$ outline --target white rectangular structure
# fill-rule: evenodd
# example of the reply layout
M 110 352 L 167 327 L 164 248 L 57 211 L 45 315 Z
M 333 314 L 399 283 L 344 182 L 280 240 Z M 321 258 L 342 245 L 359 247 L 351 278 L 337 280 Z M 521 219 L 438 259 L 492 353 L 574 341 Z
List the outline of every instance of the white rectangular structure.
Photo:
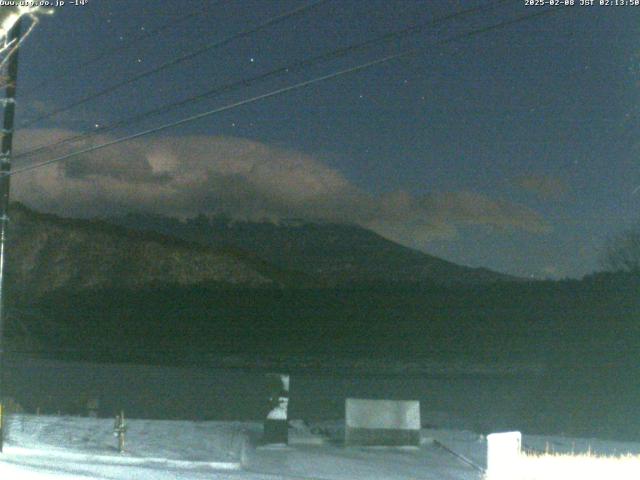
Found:
M 519 461 L 521 453 L 522 437 L 521 432 L 513 431 L 515 432 L 494 433 L 487 436 L 487 473 L 490 478 L 495 479 L 503 479 L 507 480 L 515 475 L 519 470 Z
M 358 399 L 346 399 L 345 430 L 345 443 L 349 445 L 390 445 L 399 446 L 403 445 L 420 446 L 420 401 L 405 401 Z

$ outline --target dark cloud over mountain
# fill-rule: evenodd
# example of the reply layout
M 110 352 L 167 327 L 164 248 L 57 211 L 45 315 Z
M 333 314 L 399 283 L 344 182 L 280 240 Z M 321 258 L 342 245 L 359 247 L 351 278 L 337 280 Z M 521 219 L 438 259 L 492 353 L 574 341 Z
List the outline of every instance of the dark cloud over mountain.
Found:
M 528 207 L 473 191 L 433 192 L 418 196 L 402 191 L 376 196 L 357 187 L 342 173 L 307 154 L 272 146 L 252 140 L 232 137 L 191 136 L 131 141 L 14 177 L 14 192 L 16 199 L 41 210 L 83 217 L 120 214 L 130 211 L 143 211 L 183 217 L 204 213 L 224 213 L 236 218 L 254 220 L 296 218 L 358 224 L 404 244 L 420 248 L 435 239 L 453 239 L 461 225 L 481 225 L 544 234 L 551 229 L 543 217 Z M 23 151 L 74 134 L 56 130 L 37 130 L 23 134 L 17 141 Z M 109 139 L 102 136 L 91 141 L 96 145 Z

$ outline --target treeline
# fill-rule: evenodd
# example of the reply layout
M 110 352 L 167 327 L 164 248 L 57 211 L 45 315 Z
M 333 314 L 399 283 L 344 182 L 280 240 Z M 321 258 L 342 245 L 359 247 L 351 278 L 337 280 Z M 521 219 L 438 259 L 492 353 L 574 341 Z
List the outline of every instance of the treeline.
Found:
M 504 283 L 476 287 L 400 286 L 373 285 L 348 289 L 235 289 L 216 284 L 143 290 L 116 289 L 75 292 L 58 291 L 28 304 L 13 305 L 7 334 L 18 336 L 26 329 L 47 354 L 110 360 L 173 363 L 234 355 L 280 355 L 286 358 L 308 355 L 448 360 L 457 359 L 502 361 L 565 361 L 569 358 L 591 361 L 617 361 L 632 353 L 640 340 L 640 280 L 637 276 L 622 274 L 601 274 L 580 281 Z

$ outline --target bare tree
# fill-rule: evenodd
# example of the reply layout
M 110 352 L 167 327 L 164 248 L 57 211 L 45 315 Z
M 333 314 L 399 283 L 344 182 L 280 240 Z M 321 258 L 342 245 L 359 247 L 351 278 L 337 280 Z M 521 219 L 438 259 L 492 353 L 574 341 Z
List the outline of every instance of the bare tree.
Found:
M 610 240 L 605 248 L 601 261 L 602 266 L 606 269 L 612 271 L 622 271 L 636 273 L 640 274 L 640 227 L 628 230 Z

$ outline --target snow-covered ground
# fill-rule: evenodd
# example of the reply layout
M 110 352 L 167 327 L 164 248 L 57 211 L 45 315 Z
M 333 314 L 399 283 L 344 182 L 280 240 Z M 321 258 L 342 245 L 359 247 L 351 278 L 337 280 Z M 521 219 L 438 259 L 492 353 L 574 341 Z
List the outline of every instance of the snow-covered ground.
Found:
M 290 430 L 290 445 L 286 447 L 266 447 L 260 445 L 261 424 L 248 422 L 208 422 L 141 420 L 129 420 L 125 453 L 119 454 L 116 448 L 117 442 L 113 435 L 113 420 L 72 417 L 17 415 L 8 418 L 8 437 L 4 452 L 0 457 L 0 478 L 16 480 L 85 479 L 129 480 L 134 479 L 235 479 L 239 480 L 278 479 L 321 479 L 330 480 L 363 479 L 445 479 L 480 480 L 486 463 L 486 442 L 483 436 L 471 432 L 440 429 L 423 429 L 421 446 L 414 448 L 373 448 L 347 447 L 342 444 L 343 428 L 341 422 L 326 422 L 310 425 L 297 421 L 292 422 Z M 523 441 L 527 448 L 539 450 L 549 449 L 559 452 L 593 452 L 603 454 L 640 453 L 640 444 L 525 435 Z

